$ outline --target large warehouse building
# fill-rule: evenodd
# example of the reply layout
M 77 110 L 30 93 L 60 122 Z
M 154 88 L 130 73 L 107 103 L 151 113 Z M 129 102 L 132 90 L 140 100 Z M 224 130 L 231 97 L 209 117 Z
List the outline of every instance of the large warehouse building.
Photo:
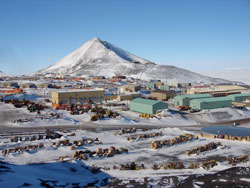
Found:
M 203 110 L 208 109 L 214 109 L 219 108 L 232 107 L 232 101 L 226 97 L 218 97 L 216 98 L 208 98 L 194 99 L 190 101 L 190 107 L 193 109 Z
M 133 111 L 137 112 L 150 114 L 154 114 L 159 110 L 166 109 L 168 108 L 168 104 L 160 101 L 155 100 L 151 100 L 139 98 L 134 98 L 136 99 L 131 100 L 130 105 L 130 110 Z
M 213 86 L 203 87 L 195 87 L 188 89 L 187 90 L 187 94 L 204 94 L 206 93 L 210 94 L 217 93 L 226 93 L 235 92 L 239 92 L 247 90 L 247 88 L 242 86 L 234 85 L 215 85 L 217 86 L 211 85 Z
M 246 94 L 248 93 L 244 94 L 235 94 L 229 95 L 226 97 L 234 102 L 245 102 L 248 97 L 250 97 L 250 93 Z
M 56 105 L 63 104 L 82 104 L 90 102 L 100 102 L 104 100 L 104 90 L 102 89 L 94 89 L 90 90 L 69 90 L 61 91 L 51 92 L 51 96 L 52 104 Z
M 189 95 L 179 95 L 175 97 L 174 98 L 174 105 L 175 107 L 182 106 L 190 106 L 190 101 L 194 99 L 209 98 L 211 98 L 211 95 L 209 94 L 195 94 L 191 95 L 187 94 Z

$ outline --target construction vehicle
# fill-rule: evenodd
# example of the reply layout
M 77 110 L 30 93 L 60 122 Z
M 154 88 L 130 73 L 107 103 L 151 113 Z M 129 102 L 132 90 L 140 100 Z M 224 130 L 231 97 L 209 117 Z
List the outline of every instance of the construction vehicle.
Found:
M 139 113 L 139 117 L 141 117 L 149 119 L 154 117 L 154 115 L 145 113 L 141 113 L 140 115 Z
M 181 111 L 185 111 L 190 109 L 190 107 L 188 106 L 178 106 L 178 110 Z

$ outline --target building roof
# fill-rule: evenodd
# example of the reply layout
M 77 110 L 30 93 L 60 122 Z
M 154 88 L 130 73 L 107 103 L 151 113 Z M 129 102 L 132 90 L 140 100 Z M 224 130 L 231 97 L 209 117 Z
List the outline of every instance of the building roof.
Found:
M 246 97 L 250 96 L 250 93 L 247 93 L 243 94 L 234 94 L 228 95 L 229 98 L 234 97 Z
M 129 93 L 120 94 L 117 96 L 127 96 L 140 95 L 140 93 L 135 92 L 131 92 Z
M 174 93 L 174 91 L 170 91 L 162 90 L 155 90 L 150 93 Z
M 209 94 L 187 94 L 185 95 L 179 95 L 174 98 L 178 98 L 183 99 L 186 98 L 192 99 L 201 98 L 208 98 L 212 96 Z
M 130 87 L 142 87 L 138 84 L 127 84 L 119 86 L 118 85 L 119 88 Z
M 153 105 L 154 105 L 158 103 L 163 103 L 161 101 L 146 99 L 140 98 L 136 98 L 131 101 L 132 102 L 140 104 Z
M 37 85 L 45 85 L 43 84 L 49 85 L 53 83 L 47 82 L 43 82 L 41 83 L 37 83 Z
M 97 88 L 95 89 L 84 90 L 78 89 L 69 89 L 56 91 L 53 92 L 60 93 L 75 93 L 79 92 L 79 93 L 83 92 L 87 92 L 100 91 L 104 91 L 104 89 Z
M 204 102 L 215 102 L 226 101 L 230 101 L 232 100 L 226 97 L 212 97 L 210 98 L 206 98 L 194 99 L 190 102 L 194 102 L 192 101 L 201 103 Z
M 215 85 L 217 86 L 201 88 L 196 88 L 194 87 L 189 89 L 189 92 L 192 93 L 204 93 L 221 92 L 225 92 L 238 91 L 247 90 L 247 88 L 241 86 L 235 85 Z
M 7 84 L 5 83 L 14 84 L 18 84 L 18 82 L 12 81 L 1 81 L 1 84 Z
M 247 88 L 242 86 L 236 85 L 217 85 L 216 88 L 224 90 L 247 90 Z
M 35 83 L 28 82 L 27 83 L 23 83 L 20 85 L 35 85 Z

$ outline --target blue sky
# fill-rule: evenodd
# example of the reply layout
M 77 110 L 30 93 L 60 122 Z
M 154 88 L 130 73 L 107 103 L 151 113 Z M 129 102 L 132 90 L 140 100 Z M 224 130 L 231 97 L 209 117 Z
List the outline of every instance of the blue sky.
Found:
M 9 74 L 24 74 L 33 72 L 51 65 L 77 48 L 91 38 L 98 37 L 122 48 L 136 55 L 161 64 L 173 65 L 198 72 L 209 70 L 221 70 L 236 67 L 250 67 L 250 0 L 153 0 L 149 1 L 145 0 L 63 0 L 0 0 L 0 70 Z

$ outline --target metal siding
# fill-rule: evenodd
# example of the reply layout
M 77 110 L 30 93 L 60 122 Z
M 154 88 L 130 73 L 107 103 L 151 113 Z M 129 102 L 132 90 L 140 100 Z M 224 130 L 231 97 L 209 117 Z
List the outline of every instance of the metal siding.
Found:
M 145 104 L 141 104 L 135 103 L 131 101 L 130 104 L 130 110 L 132 111 L 141 112 L 139 113 L 144 113 L 153 114 L 153 110 L 152 105 Z
M 190 101 L 196 99 L 207 98 L 211 98 L 211 95 L 209 94 L 189 94 L 191 95 L 187 94 L 189 95 L 179 95 L 175 97 L 174 98 L 174 103 L 175 107 L 182 106 L 190 106 Z
M 175 99 L 174 97 L 174 103 L 175 107 L 182 106 L 183 106 L 183 100 L 181 98 L 177 98 Z
M 235 100 L 233 101 L 238 102 L 244 102 L 248 96 L 235 96 Z
M 210 109 L 222 108 L 227 107 L 232 107 L 232 101 L 229 100 L 225 101 L 227 100 L 218 101 L 220 100 L 214 101 L 204 101 L 195 100 L 191 101 L 190 105 L 192 109 L 197 109 L 201 110 Z
M 153 114 L 155 114 L 157 110 L 168 109 L 168 104 L 166 103 L 160 102 L 154 105 L 153 106 Z
M 242 102 L 246 100 L 246 98 L 250 96 L 250 94 L 233 94 L 226 96 L 234 102 Z
M 212 109 L 221 108 L 228 107 L 232 107 L 232 102 L 230 101 L 215 101 L 213 102 L 203 102 L 202 104 L 202 108 L 205 109 Z
M 195 100 L 191 100 L 193 101 L 190 101 L 190 107 L 193 109 L 199 109 L 200 111 L 201 107 L 201 106 L 199 102 Z
M 182 105 L 180 106 L 189 106 L 190 104 L 191 99 L 187 98 L 184 98 L 182 101 Z
M 160 101 L 145 99 L 140 98 L 136 98 L 132 100 L 134 102 L 132 103 L 142 104 L 153 105 L 159 103 L 157 102 L 161 102 Z
M 157 110 L 163 109 L 167 109 L 169 104 L 158 101 L 148 100 L 137 98 L 130 102 L 130 110 L 142 113 L 155 114 Z

